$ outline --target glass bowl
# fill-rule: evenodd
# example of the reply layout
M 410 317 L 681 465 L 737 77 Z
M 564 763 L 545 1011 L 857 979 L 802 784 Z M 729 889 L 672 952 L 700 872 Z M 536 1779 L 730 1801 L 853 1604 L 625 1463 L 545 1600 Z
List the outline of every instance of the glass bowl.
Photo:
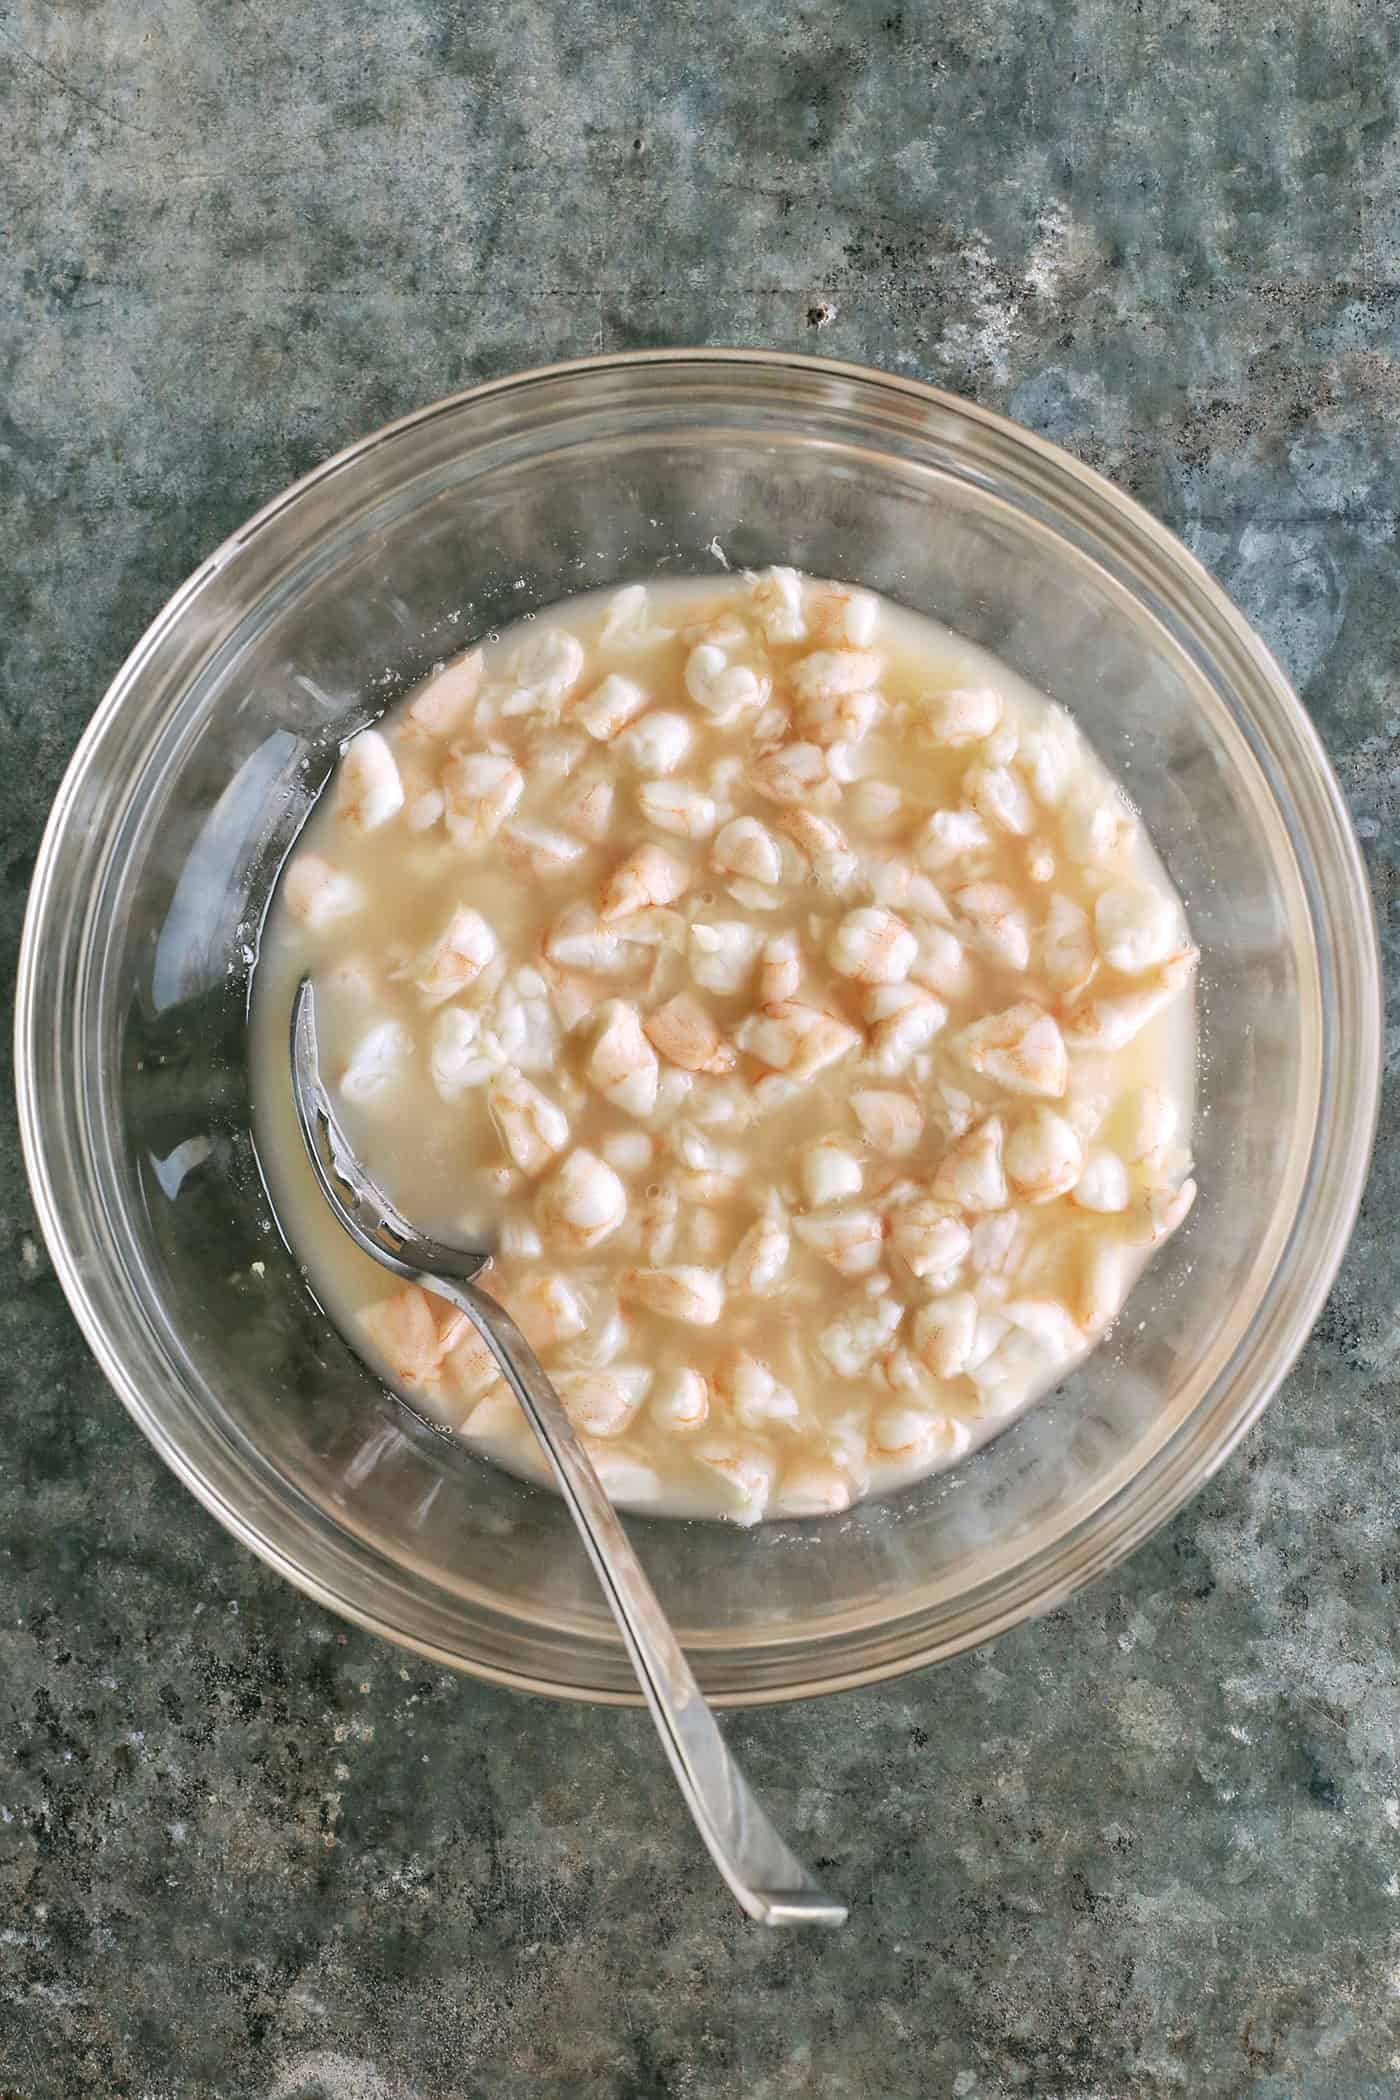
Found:
M 320 1311 L 272 1218 L 251 1140 L 246 1049 L 250 972 L 275 872 L 346 736 L 468 639 L 568 593 L 637 578 L 782 562 L 870 586 L 969 635 L 1070 708 L 1141 807 L 1202 947 L 1197 1209 L 1138 1287 L 1113 1338 L 1052 1396 L 955 1469 L 833 1519 L 758 1526 L 628 1520 L 710 1696 L 730 1703 L 803 1695 L 887 1676 L 958 1652 L 1053 1604 L 1127 1554 L 1205 1481 L 1269 1400 L 1321 1306 L 1354 1219 L 1373 1135 L 1379 1067 L 1379 972 L 1367 886 L 1339 793 L 1312 727 L 1275 662 L 1201 567 L 1147 514 L 1073 459 L 995 416 L 921 385 L 826 361 L 735 352 L 651 352 L 557 367 L 477 388 L 378 431 L 279 497 L 206 561 L 145 634 L 99 706 L 58 795 L 37 866 L 22 949 L 17 1019 L 20 1120 L 41 1223 L 67 1294 L 108 1377 L 157 1450 L 226 1526 L 306 1591 L 351 1619 L 440 1660 L 519 1687 L 608 1700 L 635 1696 L 623 1651 L 560 1504 L 418 1422 L 368 1375 Z

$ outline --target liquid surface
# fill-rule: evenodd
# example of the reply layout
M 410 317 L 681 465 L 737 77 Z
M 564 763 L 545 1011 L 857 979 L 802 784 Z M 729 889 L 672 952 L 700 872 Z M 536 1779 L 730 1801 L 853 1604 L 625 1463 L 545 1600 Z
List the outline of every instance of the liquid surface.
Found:
M 323 1301 L 405 1395 L 516 1470 L 544 1477 L 532 1435 L 469 1323 L 357 1254 L 316 1192 L 289 1109 L 286 1017 L 300 976 L 315 977 L 324 1075 L 367 1168 L 423 1228 L 498 1242 L 490 1283 L 536 1345 L 618 1502 L 740 1521 L 827 1511 L 958 1458 L 1060 1378 L 1114 1321 L 1141 1263 L 1189 1209 L 1195 958 L 1180 905 L 1131 810 L 1067 716 L 984 652 L 871 595 L 777 571 L 718 584 L 674 583 L 574 599 L 445 668 L 352 744 L 286 870 L 262 941 L 253 1023 L 259 1137 L 280 1215 Z

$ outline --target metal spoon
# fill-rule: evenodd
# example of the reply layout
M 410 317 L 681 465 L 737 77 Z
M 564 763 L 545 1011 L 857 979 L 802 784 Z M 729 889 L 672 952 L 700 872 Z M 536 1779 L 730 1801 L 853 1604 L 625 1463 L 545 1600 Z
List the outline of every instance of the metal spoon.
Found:
M 535 1431 L 617 1623 L 684 1799 L 716 1865 L 747 1915 L 770 1925 L 845 1923 L 847 1907 L 824 1894 L 770 1824 L 734 1761 L 667 1618 L 551 1382 L 515 1323 L 474 1281 L 490 1265 L 490 1250 L 452 1246 L 417 1233 L 366 1175 L 341 1129 L 320 1078 L 312 985 L 304 978 L 293 1005 L 291 1039 L 292 1086 L 297 1115 L 318 1182 L 345 1230 L 362 1250 L 390 1271 L 443 1297 L 466 1313 L 481 1333 Z

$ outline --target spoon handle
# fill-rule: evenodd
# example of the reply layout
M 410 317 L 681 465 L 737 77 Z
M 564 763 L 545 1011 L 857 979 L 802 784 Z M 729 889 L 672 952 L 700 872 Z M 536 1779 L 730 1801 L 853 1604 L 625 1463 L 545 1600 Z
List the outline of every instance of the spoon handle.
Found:
M 493 1298 L 472 1284 L 424 1273 L 417 1280 L 464 1311 L 480 1331 L 531 1423 L 579 1531 L 622 1636 L 682 1794 L 716 1866 L 747 1915 L 770 1925 L 801 1924 L 842 1925 L 847 1907 L 825 1895 L 772 1827 L 732 1756 L 670 1624 L 599 1481 L 589 1457 L 550 1380 L 515 1323 Z

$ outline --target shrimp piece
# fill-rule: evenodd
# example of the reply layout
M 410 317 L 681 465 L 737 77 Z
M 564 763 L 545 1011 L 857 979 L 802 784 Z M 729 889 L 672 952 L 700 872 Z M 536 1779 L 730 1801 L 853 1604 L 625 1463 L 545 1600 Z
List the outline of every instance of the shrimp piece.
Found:
M 889 837 L 902 827 L 907 813 L 907 805 L 899 789 L 891 782 L 868 778 L 854 784 L 849 799 L 849 806 L 855 821 L 873 836 Z
M 626 1189 L 617 1174 L 596 1154 L 582 1146 L 571 1153 L 541 1195 L 541 1221 L 547 1231 L 574 1248 L 587 1251 L 602 1243 L 622 1226 L 627 1214 Z
M 830 796 L 832 791 L 827 755 L 816 742 L 784 741 L 771 746 L 756 757 L 749 767 L 748 780 L 755 793 L 779 805 L 807 805 Z
M 800 944 L 796 935 L 789 932 L 770 936 L 763 942 L 758 984 L 760 1002 L 764 1007 L 791 999 L 799 989 L 802 972 Z
M 801 578 L 792 567 L 775 566 L 749 578 L 749 596 L 761 628 L 769 645 L 787 645 L 805 639 L 806 628 L 803 616 Z
M 1043 840 L 1031 839 L 1026 848 L 1026 867 L 1028 879 L 1039 886 L 1046 886 L 1054 880 L 1056 872 L 1056 861 L 1053 852 Z
M 529 733 L 529 748 L 524 770 L 528 770 L 531 786 L 538 790 L 560 787 L 574 776 L 591 749 L 591 740 L 583 732 L 564 729 L 552 723 L 547 728 Z
M 511 1284 L 507 1308 L 536 1354 L 544 1354 L 586 1333 L 588 1322 L 583 1302 L 576 1290 L 561 1275 L 535 1272 Z
M 687 1434 L 703 1426 L 709 1416 L 709 1389 L 707 1380 L 694 1368 L 682 1367 L 668 1374 L 653 1392 L 648 1409 L 650 1419 L 660 1427 L 675 1433 Z
M 980 1217 L 971 1229 L 970 1264 L 975 1274 L 984 1281 L 982 1288 L 986 1289 L 986 1280 L 1011 1275 L 1019 1265 L 1024 1248 L 1024 1224 L 1019 1212 L 1008 1210 Z
M 644 714 L 617 737 L 616 746 L 619 755 L 639 772 L 654 778 L 672 774 L 689 753 L 692 742 L 692 730 L 689 721 L 678 713 L 662 710 L 654 710 Z
M 1026 970 L 1030 957 L 1030 938 L 1026 917 L 1014 893 L 1003 884 L 990 880 L 966 885 L 953 893 L 952 902 L 969 927 L 979 946 L 1007 967 L 1017 971 Z
M 496 1069 L 496 1062 L 482 1045 L 480 1016 L 462 1007 L 444 1006 L 435 1016 L 429 1038 L 429 1071 L 435 1090 L 443 1102 L 453 1103 L 469 1090 L 487 1084 Z
M 950 1415 L 937 1415 L 923 1408 L 896 1405 L 880 1409 L 872 1419 L 872 1440 L 880 1459 L 905 1464 L 949 1463 L 962 1455 L 971 1445 L 971 1431 L 965 1423 Z
M 562 806 L 562 814 L 575 831 L 591 844 L 603 844 L 611 834 L 615 789 L 612 780 L 595 778 L 581 781 Z
M 513 1066 L 508 1065 L 490 1081 L 487 1091 L 487 1104 L 507 1152 L 521 1172 L 534 1178 L 545 1171 L 569 1141 L 569 1123 L 566 1114 Z
M 411 1284 L 374 1302 L 360 1314 L 360 1324 L 373 1350 L 383 1362 L 391 1382 L 418 1389 L 432 1383 L 445 1350 L 429 1297 L 419 1285 Z
M 1032 1338 L 1052 1362 L 1061 1366 L 1083 1352 L 1083 1336 L 1066 1307 L 1057 1300 L 1027 1297 L 1007 1301 L 1002 1308 L 1004 1316 L 1012 1327 Z
M 776 885 L 783 877 L 783 858 L 779 842 L 765 826 L 753 817 L 739 817 L 725 824 L 716 837 L 712 851 L 713 864 L 722 872 L 765 885 Z
M 874 636 L 878 621 L 878 600 L 871 594 L 862 590 L 831 586 L 822 589 L 815 597 L 810 609 L 808 624 L 815 639 L 829 647 L 865 649 Z
M 611 1104 L 634 1116 L 648 1116 L 656 1106 L 659 1076 L 657 1055 L 643 1032 L 637 1008 L 627 1001 L 609 1000 L 601 1011 L 602 1024 L 585 1065 L 589 1080 Z
M 872 687 L 846 691 L 808 692 L 799 700 L 796 726 L 804 736 L 833 753 L 838 746 L 843 748 L 843 763 L 853 761 L 854 755 L 848 748 L 860 744 L 869 733 L 885 709 L 885 701 Z M 842 652 L 847 657 L 858 652 Z
M 875 1361 L 890 1345 L 903 1317 L 904 1306 L 891 1297 L 872 1299 L 861 1296 L 845 1307 L 816 1337 L 816 1348 L 830 1368 L 839 1378 L 856 1379 L 868 1373 Z
M 1090 866 L 1099 865 L 1126 852 L 1136 836 L 1137 821 L 1119 792 L 1111 788 L 1106 791 L 1094 783 L 1088 783 L 1073 795 L 1063 814 L 1062 825 L 1066 848 L 1071 859 Z
M 677 1264 L 629 1270 L 623 1273 L 619 1287 L 623 1295 L 635 1298 L 652 1312 L 689 1325 L 708 1326 L 715 1324 L 723 1309 L 726 1295 L 723 1279 L 717 1269 L 696 1265 Z
M 410 975 L 424 1005 L 430 1007 L 443 1003 L 471 984 L 497 957 L 498 945 L 492 929 L 477 911 L 463 906 L 455 909 L 442 935 L 412 966 Z
M 1056 808 L 1062 800 L 1074 769 L 1078 740 L 1077 733 L 1061 709 L 1055 708 L 1043 727 L 1030 731 L 1022 738 L 1017 754 L 1018 762 L 1027 774 L 1036 799 L 1046 808 Z
M 440 1368 L 443 1382 L 449 1396 L 469 1409 L 489 1394 L 505 1399 L 508 1395 L 500 1368 L 485 1338 L 473 1324 L 467 1324 L 443 1357 Z
M 445 738 L 461 726 L 479 696 L 483 675 L 483 655 L 478 648 L 436 672 L 418 691 L 408 704 L 398 730 L 402 739 L 411 746 Z
M 906 1071 L 916 1056 L 925 1051 L 945 1026 L 948 1018 L 948 1008 L 923 988 L 908 982 L 875 986 L 865 995 L 864 1012 L 871 1029 L 871 1064 L 882 1077 L 894 1077 Z
M 714 642 L 705 641 L 691 649 L 684 674 L 686 690 L 693 702 L 719 726 L 730 726 L 748 712 L 756 711 L 764 705 L 771 689 L 769 680 L 762 677 L 747 665 L 730 663 L 725 648 Z
M 571 719 L 597 742 L 609 742 L 647 708 L 650 697 L 637 683 L 616 673 L 610 673 L 583 699 L 573 707 Z
M 971 1249 L 971 1233 L 956 1210 L 934 1197 L 917 1196 L 895 1207 L 888 1218 L 892 1245 L 916 1278 L 938 1277 L 950 1284 Z
M 513 863 L 541 879 L 547 879 L 567 872 L 575 866 L 586 850 L 584 842 L 571 834 L 531 822 L 518 820 L 505 824 L 503 831 L 507 852 Z
M 1073 997 L 1085 989 L 1097 972 L 1098 962 L 1089 920 L 1085 912 L 1068 897 L 1056 892 L 1049 899 L 1045 925 L 1041 937 L 1041 966 L 1048 981 L 1062 997 Z
M 1196 1199 L 1197 1187 L 1195 1180 L 1187 1178 L 1177 1189 L 1156 1189 L 1149 1191 L 1145 1201 L 1140 1227 L 1140 1236 L 1148 1245 L 1157 1246 L 1176 1231 L 1189 1213 Z
M 716 1369 L 713 1380 L 715 1391 L 743 1427 L 756 1430 L 766 1429 L 774 1423 L 789 1424 L 797 1422 L 799 1411 L 795 1395 L 777 1380 L 767 1366 L 743 1349 L 734 1349 L 727 1354 Z
M 651 624 L 648 615 L 648 594 L 644 584 L 624 586 L 611 600 L 600 637 L 603 646 L 629 651 L 652 647 L 672 638 L 673 630 Z
M 941 1001 L 964 999 L 970 991 L 972 972 L 963 944 L 948 927 L 924 923 L 918 929 L 918 953 L 909 973 L 911 981 L 937 995 Z
M 344 1099 L 360 1107 L 378 1105 L 398 1089 L 406 1075 L 414 1047 L 412 1036 L 402 1022 L 387 1018 L 371 1026 L 358 1040 L 341 1076 L 339 1091 Z
M 860 1193 L 863 1185 L 863 1170 L 860 1160 L 842 1145 L 830 1138 L 819 1141 L 803 1153 L 799 1171 L 803 1192 L 809 1207 L 820 1208 Z
M 1068 1085 L 1068 1062 L 1065 1039 L 1054 1018 L 1033 1002 L 1025 1000 L 997 1014 L 990 1015 L 964 1028 L 954 1042 L 956 1051 L 973 1072 L 1014 1093 L 1062 1099 Z
M 871 898 L 876 905 L 897 910 L 929 920 L 946 923 L 951 916 L 940 892 L 930 877 L 901 858 L 883 853 L 867 855 L 864 864 L 864 874 Z
M 1126 1210 L 1129 1199 L 1129 1184 L 1126 1166 L 1118 1154 L 1106 1148 L 1098 1148 L 1088 1154 L 1080 1175 L 1070 1193 L 1071 1200 L 1077 1207 L 1098 1213 L 1110 1214 Z
M 1071 1048 L 1115 1053 L 1125 1047 L 1189 982 L 1198 958 L 1196 949 L 1186 949 L 1160 967 L 1153 980 L 1128 992 L 1083 997 L 1063 1015 L 1062 1028 L 1066 1044 Z
M 721 1037 L 712 1019 L 700 1003 L 688 994 L 680 993 L 653 1012 L 643 1024 L 645 1034 L 662 1056 L 685 1071 L 723 1074 L 733 1069 L 737 1059 L 734 1048 Z
M 1069 1308 L 1076 1325 L 1087 1335 L 1100 1336 L 1118 1316 L 1128 1291 L 1130 1276 L 1128 1247 L 1120 1240 L 1096 1234 L 1081 1242 L 1078 1258 L 1071 1271 L 1069 1291 Z
M 932 1185 L 934 1196 L 966 1212 L 1000 1211 L 1007 1203 L 1007 1189 L 1003 1165 L 1003 1123 L 994 1115 L 976 1125 L 954 1143 L 937 1170 Z
M 924 1115 L 917 1102 L 908 1094 L 898 1090 L 862 1089 L 851 1093 L 850 1104 L 866 1142 L 875 1150 L 893 1157 L 901 1157 L 913 1150 L 923 1134 Z
M 654 1375 L 649 1366 L 613 1364 L 604 1369 L 588 1371 L 559 1371 L 553 1379 L 560 1399 L 575 1427 L 590 1437 L 609 1438 L 620 1436 L 626 1431 L 646 1396 Z
M 774 1507 L 775 1514 L 799 1519 L 841 1513 L 851 1506 L 855 1492 L 852 1481 L 834 1464 L 810 1460 L 782 1472 Z
M 283 884 L 283 893 L 287 910 L 292 918 L 310 930 L 318 932 L 355 914 L 364 905 L 363 887 L 354 877 L 336 868 L 322 856 L 304 850 L 290 863 Z
M 544 952 L 549 960 L 565 969 L 609 976 L 623 974 L 634 967 L 638 960 L 637 947 L 620 932 L 602 924 L 596 911 L 584 903 L 570 907 L 556 920 L 545 937 Z
M 845 1277 L 869 1276 L 880 1264 L 884 1247 L 884 1224 L 877 1212 L 868 1209 L 857 1208 L 796 1217 L 792 1226 L 802 1242 Z
M 762 1444 L 736 1438 L 710 1439 L 698 1451 L 699 1460 L 707 1469 L 717 1474 L 732 1490 L 737 1501 L 728 1513 L 732 1522 L 745 1527 L 758 1523 L 767 1509 L 777 1471 L 776 1459 Z
M 1100 951 L 1111 968 L 1125 975 L 1139 975 L 1162 964 L 1180 945 L 1180 918 L 1172 898 L 1144 885 L 1119 885 L 1101 892 L 1094 905 L 1094 925 Z
M 718 806 L 714 798 L 690 784 L 666 780 L 648 780 L 638 788 L 638 802 L 646 821 L 664 833 L 691 839 L 703 839 L 712 835 L 719 821 Z
M 973 808 L 987 825 L 1020 837 L 1027 836 L 1033 828 L 1035 813 L 1029 792 L 1023 783 L 1004 765 L 970 767 L 964 779 L 964 790 Z
M 859 1032 L 830 1014 L 794 999 L 772 1002 L 757 1013 L 746 1016 L 736 1031 L 737 1046 L 794 1083 L 802 1084 L 860 1047 L 861 1039 Z
M 977 1301 L 968 1291 L 931 1297 L 915 1312 L 910 1334 L 916 1354 L 937 1379 L 950 1380 L 964 1374 L 973 1355 L 979 1316 Z
M 1175 1104 L 1158 1089 L 1144 1085 L 1125 1098 L 1122 1115 L 1124 1130 L 1124 1156 L 1131 1162 L 1153 1172 L 1161 1171 L 1178 1128 L 1178 1112 Z
M 723 995 L 734 995 L 743 990 L 753 970 L 763 938 L 759 930 L 743 921 L 724 921 L 716 923 L 693 922 L 688 931 L 691 973 L 696 983 L 705 989 Z
M 965 870 L 977 857 L 990 851 L 991 837 L 982 819 L 975 811 L 960 809 L 938 811 L 931 816 L 916 840 L 914 849 L 915 857 L 921 867 L 935 875 L 952 869 Z
M 789 684 L 799 704 L 832 701 L 870 690 L 878 684 L 883 665 L 879 656 L 864 650 L 816 651 L 794 663 L 789 670 Z
M 403 782 L 390 744 L 379 731 L 370 727 L 351 739 L 344 748 L 339 771 L 336 807 L 338 816 L 348 827 L 366 832 L 379 828 L 402 809 L 406 800 Z
M 774 820 L 779 831 L 790 840 L 807 859 L 815 864 L 825 857 L 844 856 L 853 859 L 845 836 L 834 822 L 813 810 L 802 807 L 783 808 Z
M 652 907 L 669 905 L 682 895 L 692 879 L 692 870 L 689 864 L 657 844 L 647 843 L 637 848 L 617 866 L 604 884 L 600 902 L 600 916 L 605 923 Z
M 583 672 L 585 660 L 584 647 L 574 635 L 559 627 L 541 626 L 515 649 L 508 668 L 515 687 L 503 703 L 502 713 L 508 717 L 542 710 L 555 715 Z
M 1003 704 L 1001 696 L 990 688 L 959 688 L 926 697 L 921 725 L 925 739 L 938 746 L 953 749 L 965 748 L 990 736 L 1002 720 Z
M 772 1290 L 784 1275 L 790 1255 L 791 1239 L 785 1210 L 776 1195 L 771 1191 L 762 1214 L 741 1238 L 726 1267 L 725 1278 L 731 1290 L 761 1296 Z
M 443 768 L 439 781 L 444 800 L 443 820 L 449 836 L 457 846 L 476 852 L 484 850 L 516 808 L 525 789 L 524 775 L 512 757 L 503 751 L 454 751 Z
M 1069 1121 L 1048 1108 L 1038 1107 L 1014 1127 L 1006 1141 L 1004 1155 L 1007 1176 L 1021 1198 L 1033 1205 L 1043 1204 L 1073 1189 L 1083 1168 L 1083 1145 Z
M 918 952 L 918 938 L 910 928 L 893 913 L 877 907 L 861 907 L 846 914 L 837 927 L 827 951 L 836 972 L 864 984 L 895 984 L 907 977 Z

